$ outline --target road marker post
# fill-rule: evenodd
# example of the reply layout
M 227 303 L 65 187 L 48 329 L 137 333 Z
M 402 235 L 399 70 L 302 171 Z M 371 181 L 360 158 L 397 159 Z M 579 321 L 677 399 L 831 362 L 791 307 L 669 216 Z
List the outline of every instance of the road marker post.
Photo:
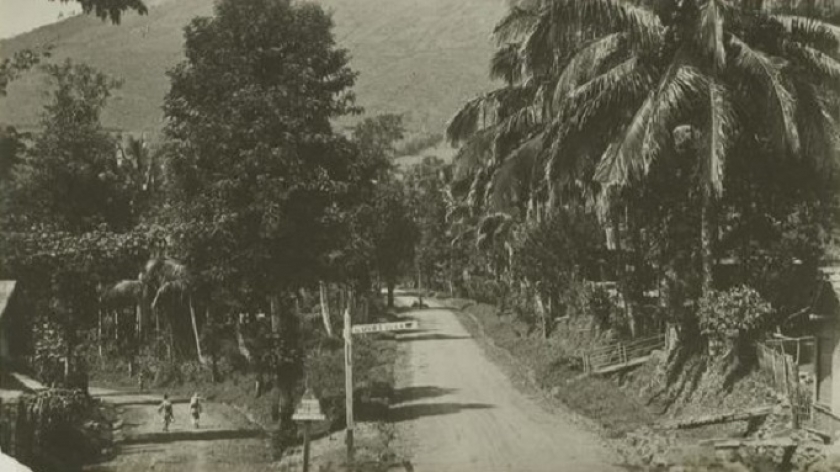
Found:
M 344 314 L 345 369 L 346 432 L 347 461 L 349 465 L 353 464 L 354 458 L 354 425 L 353 402 L 353 385 L 352 336 L 355 334 L 364 334 L 378 332 L 412 330 L 418 329 L 418 323 L 413 321 L 357 325 L 352 325 L 349 308 L 346 308 Z

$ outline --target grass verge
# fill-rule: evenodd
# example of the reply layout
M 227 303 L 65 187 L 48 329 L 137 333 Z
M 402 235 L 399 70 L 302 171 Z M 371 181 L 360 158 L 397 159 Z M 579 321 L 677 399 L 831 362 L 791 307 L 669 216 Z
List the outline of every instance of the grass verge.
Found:
M 549 341 L 535 340 L 536 334 L 527 335 L 524 324 L 508 317 L 499 317 L 497 307 L 485 304 L 471 304 L 459 299 L 445 300 L 446 306 L 463 309 L 455 310 L 466 329 L 485 346 L 489 346 L 488 353 L 510 367 L 509 371 L 519 376 L 518 383 L 528 383 L 548 394 L 550 398 L 558 401 L 572 412 L 595 424 L 609 438 L 621 437 L 628 432 L 653 423 L 656 417 L 642 401 L 617 388 L 615 383 L 607 379 L 581 376 L 582 372 L 568 354 Z

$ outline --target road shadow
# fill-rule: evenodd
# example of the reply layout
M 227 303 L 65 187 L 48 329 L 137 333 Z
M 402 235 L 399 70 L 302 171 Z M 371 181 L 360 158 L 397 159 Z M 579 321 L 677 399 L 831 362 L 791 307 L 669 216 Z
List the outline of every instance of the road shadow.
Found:
M 472 336 L 450 335 L 437 333 L 432 331 L 422 332 L 418 333 L 416 332 L 401 334 L 397 339 L 398 342 L 427 341 L 434 340 L 455 340 L 472 339 Z
M 423 417 L 443 415 L 459 413 L 464 410 L 489 409 L 494 407 L 493 405 L 481 403 L 427 403 L 423 404 L 415 404 L 396 407 L 390 410 L 389 415 L 391 422 L 398 422 L 409 421 Z
M 420 399 L 440 397 L 457 391 L 457 389 L 451 388 L 444 388 L 433 386 L 413 386 L 396 389 L 394 392 L 393 399 L 393 403 L 397 404 Z
M 179 441 L 194 441 L 255 438 L 263 435 L 262 430 L 252 429 L 241 429 L 239 430 L 203 430 L 162 432 L 146 433 L 129 436 L 123 440 L 123 444 L 129 445 L 142 444 L 152 444 L 167 443 Z

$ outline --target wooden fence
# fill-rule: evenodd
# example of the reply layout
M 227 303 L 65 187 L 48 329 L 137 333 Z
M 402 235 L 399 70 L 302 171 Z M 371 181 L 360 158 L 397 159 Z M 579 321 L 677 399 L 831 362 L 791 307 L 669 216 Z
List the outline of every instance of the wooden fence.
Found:
M 757 352 L 759 369 L 764 382 L 779 394 L 784 396 L 790 403 L 796 424 L 809 425 L 813 427 L 815 419 L 818 414 L 814 408 L 817 398 L 817 386 L 815 378 L 812 374 L 816 374 L 816 340 L 812 337 L 802 338 L 776 339 L 757 344 Z M 803 377 L 808 377 L 809 381 L 803 381 Z
M 5 401 L 0 406 L 0 448 L 6 454 L 15 458 L 22 463 L 26 464 L 30 464 L 36 453 L 34 446 L 35 442 L 34 439 L 35 431 L 34 426 L 23 418 L 22 412 L 17 401 Z
M 665 334 L 660 334 L 654 336 L 628 341 L 621 341 L 587 351 L 581 354 L 583 366 L 585 373 L 601 373 L 642 362 L 655 350 L 663 349 L 665 345 Z
M 795 389 L 799 387 L 799 371 L 798 366 L 792 355 L 786 353 L 776 345 L 772 345 L 765 343 L 758 343 L 757 348 L 758 364 L 762 377 L 769 386 L 778 393 L 787 396 L 791 394 Z

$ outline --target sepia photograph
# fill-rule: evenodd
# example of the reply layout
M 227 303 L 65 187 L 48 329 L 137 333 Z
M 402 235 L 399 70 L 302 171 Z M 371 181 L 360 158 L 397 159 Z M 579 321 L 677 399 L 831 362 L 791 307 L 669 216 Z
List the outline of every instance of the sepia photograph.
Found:
M 0 0 L 0 472 L 840 472 L 840 0 Z

